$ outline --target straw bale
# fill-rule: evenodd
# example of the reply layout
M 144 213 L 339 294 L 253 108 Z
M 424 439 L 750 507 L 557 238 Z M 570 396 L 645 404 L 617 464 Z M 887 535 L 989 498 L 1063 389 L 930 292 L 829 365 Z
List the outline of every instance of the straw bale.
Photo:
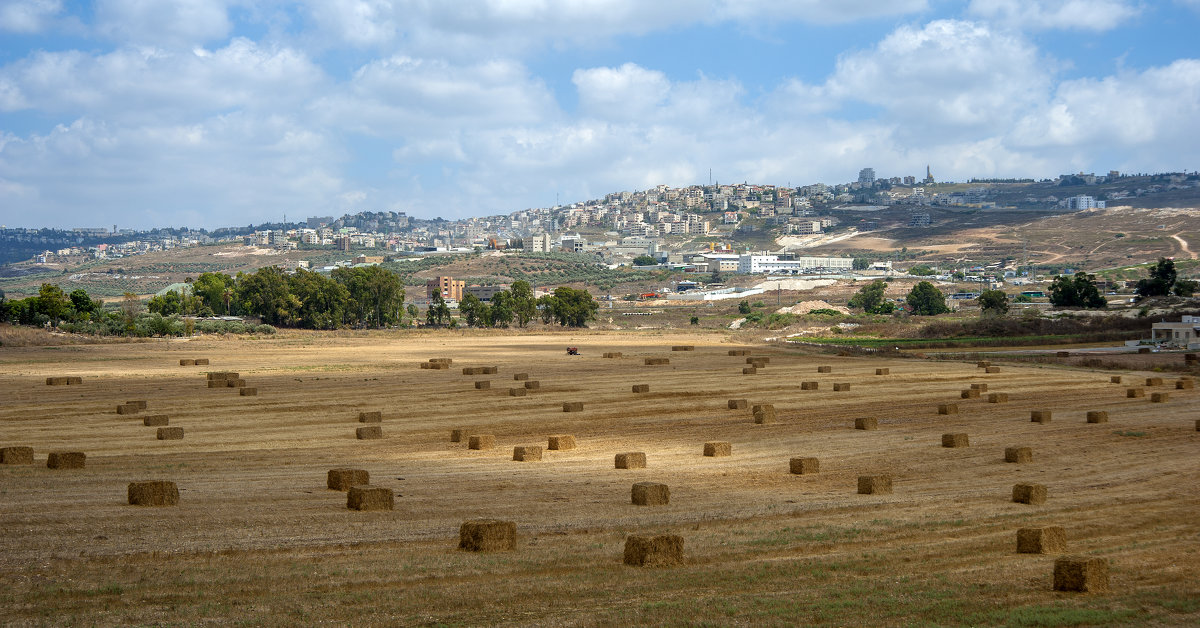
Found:
M 482 367 L 464 367 L 462 370 L 462 374 L 467 375 L 473 375 L 482 374 Z
M 1112 376 L 1110 376 L 1110 383 L 1115 383 L 1119 384 L 1122 383 L 1122 376 L 1116 375 Z
M 746 409 L 748 406 L 748 400 L 744 399 L 729 399 L 727 403 L 727 409 L 735 410 L 736 409 Z
M 390 488 L 368 485 L 354 485 L 349 488 L 347 494 L 347 509 L 361 511 L 394 510 L 394 493 Z
M 973 383 L 970 385 L 971 389 L 977 390 L 981 392 L 987 392 L 988 388 L 988 383 Z
M 176 506 L 179 501 L 179 491 L 174 481 L 154 480 L 150 481 L 129 482 L 127 489 L 127 500 L 130 505 L 155 507 Z
M 244 387 L 239 389 L 239 396 L 257 396 L 257 387 Z
M 628 452 L 616 454 L 614 462 L 617 469 L 633 469 L 646 467 L 646 454 L 642 452 Z
M 755 424 L 766 424 L 771 423 L 777 420 L 777 415 L 775 409 L 772 404 L 758 404 L 753 406 L 752 413 Z
M 632 393 L 645 393 L 649 392 L 649 384 L 636 384 L 632 386 Z
M 707 457 L 726 457 L 731 455 L 731 443 L 727 442 L 715 441 L 713 442 L 705 442 L 703 448 L 703 455 Z
M 68 384 L 66 377 L 47 377 L 45 381 L 48 386 L 64 385 Z
M 819 460 L 815 457 L 794 457 L 789 460 L 789 470 L 791 474 L 799 474 L 799 475 L 819 473 Z
M 1169 401 L 1169 394 L 1166 392 L 1154 392 L 1151 396 L 1151 403 L 1164 403 Z
M 540 380 L 529 380 L 524 382 L 524 388 L 527 390 L 535 390 L 540 389 Z
M 644 358 L 644 365 L 669 365 L 669 358 Z
M 208 381 L 224 381 L 227 377 L 228 373 L 226 372 L 208 372 L 206 375 Z
M 494 448 L 496 439 L 494 435 L 488 434 L 482 434 L 478 435 L 469 435 L 468 440 L 468 448 L 472 450 L 489 450 Z
M 513 460 L 522 462 L 531 461 L 538 461 L 542 460 L 542 447 L 539 445 L 530 445 L 526 446 L 518 446 L 514 447 Z
M 498 367 L 496 366 L 483 367 L 482 374 L 498 374 Z
M 1082 556 L 1071 556 L 1056 559 L 1054 566 L 1053 579 L 1053 590 L 1060 591 L 1095 593 L 1105 593 L 1109 591 L 1109 564 L 1108 559 Z
M 513 373 L 513 381 L 521 381 L 528 380 L 528 373 Z
M 223 388 L 227 387 L 226 381 L 222 379 L 220 380 L 207 380 L 207 388 Z
M 82 377 L 76 376 L 67 376 L 66 379 L 66 385 L 82 385 Z
M 448 362 L 438 362 L 436 363 L 431 363 L 429 368 L 433 370 L 448 370 L 451 364 Z
M 158 427 L 156 436 L 157 440 L 180 440 L 184 438 L 184 429 L 181 427 Z
M 383 437 L 381 425 L 373 425 L 372 426 L 368 426 L 356 428 L 356 438 L 360 440 L 376 439 L 380 439 Z
M 466 521 L 460 525 L 460 538 L 459 549 L 478 552 L 493 551 L 506 551 L 515 549 L 516 543 L 516 522 L 490 519 L 476 519 Z
M 942 435 L 942 447 L 949 448 L 956 448 L 969 447 L 969 443 L 968 434 L 964 433 L 947 433 Z
M 672 346 L 671 351 L 694 351 L 695 347 L 691 345 L 680 345 L 678 346 Z
M 854 426 L 856 430 L 864 430 L 869 431 L 878 429 L 878 422 L 876 418 L 872 417 L 860 417 L 855 419 Z
M 645 506 L 660 505 L 667 505 L 669 502 L 669 487 L 665 484 L 650 482 L 639 482 L 632 485 L 631 498 L 632 504 Z
M 1108 411 L 1088 411 L 1086 414 L 1086 422 L 1094 424 L 1107 423 L 1109 419 Z
M 209 365 L 211 361 L 207 358 L 196 358 L 193 363 L 198 366 L 205 365 Z
M 877 368 L 875 371 L 875 375 L 879 376 L 886 375 L 890 375 L 890 368 Z
M 742 372 L 743 375 L 750 375 L 757 374 L 757 367 L 743 367 Z
M 509 396 L 520 397 L 527 396 L 530 381 L 526 383 L 525 387 L 519 388 L 509 388 Z
M 182 358 L 178 361 L 180 366 L 194 366 L 196 362 L 195 359 L 190 359 Z
M 361 485 L 370 485 L 369 472 L 363 469 L 343 468 L 336 468 L 328 470 L 327 477 L 327 488 L 331 490 L 348 491 L 352 486 Z
M 443 358 L 430 358 L 428 361 L 431 363 L 441 363 L 452 364 L 454 359 L 448 358 L 441 357 Z
M 747 364 L 752 367 L 757 368 L 765 368 L 769 362 L 766 358 L 759 358 L 757 357 L 748 359 Z
M 148 406 L 147 401 L 143 400 L 136 400 L 132 401 L 128 401 L 127 404 L 131 405 L 135 405 L 139 410 L 145 410 Z
M 958 403 L 945 403 L 938 405 L 937 412 L 939 415 L 943 415 L 958 414 L 959 412 Z
M 989 394 L 988 399 L 988 403 L 1007 403 L 1009 399 L 1008 393 L 993 392 Z
M 827 366 L 818 366 L 817 369 L 817 373 L 830 373 L 832 372 L 832 368 L 833 367 L 825 365 Z
M 1029 483 L 1018 483 L 1013 486 L 1012 493 L 1012 502 L 1036 505 L 1040 505 L 1045 503 L 1047 496 L 1047 489 L 1043 484 Z
M 33 448 L 26 446 L 9 446 L 0 448 L 0 464 L 12 465 L 15 464 L 33 464 Z
M 1175 381 L 1175 388 L 1178 390 L 1188 390 L 1194 388 L 1194 380 L 1188 379 L 1180 379 Z
M 1048 526 L 1037 528 L 1022 528 L 1017 531 L 1017 552 L 1035 554 L 1059 554 L 1066 551 L 1066 541 L 1064 528 L 1058 526 Z
M 1031 422 L 1043 423 L 1047 423 L 1051 422 L 1052 416 L 1052 410 L 1031 410 Z
M 860 494 L 892 494 L 892 477 L 889 475 L 871 475 L 867 476 L 858 476 L 858 488 L 857 492 Z
M 129 403 L 121 404 L 116 407 L 116 414 L 121 415 L 135 414 L 139 413 L 141 408 L 137 404 Z
M 464 436 L 467 436 L 466 430 L 460 428 L 458 429 L 452 429 L 450 435 L 450 442 L 458 443 L 462 441 Z
M 977 368 L 986 368 L 990 366 L 991 365 L 991 361 L 978 361 L 977 364 Z
M 1143 388 L 1139 387 L 1131 387 L 1127 389 L 1126 394 L 1127 398 L 1138 398 L 1145 397 L 1145 392 Z
M 1006 463 L 1027 463 L 1032 462 L 1032 449 L 1029 447 L 1007 447 L 1004 451 L 1004 458 Z
M 242 388 L 246 386 L 246 380 L 239 378 L 233 379 L 227 379 L 226 382 L 227 387 L 234 388 Z
M 573 435 L 550 435 L 548 438 L 547 450 L 571 450 L 576 448 L 576 442 Z
M 746 363 L 749 364 L 761 363 L 765 365 L 769 363 L 770 359 L 769 357 L 761 356 L 757 356 L 753 357 L 746 357 Z
M 850 390 L 850 383 L 833 383 L 833 390 L 836 392 L 842 392 Z
M 47 460 L 47 467 L 51 469 L 75 469 L 84 468 L 87 455 L 83 452 L 49 452 Z
M 971 399 L 980 397 L 980 391 L 976 389 L 965 389 L 961 391 L 960 396 L 963 399 Z
M 1148 377 L 1145 381 L 1145 386 L 1159 386 L 1163 385 L 1163 378 L 1159 377 Z
M 742 349 L 743 350 L 729 350 L 728 353 L 729 356 L 746 356 L 751 355 L 751 351 Z
M 1000 367 L 987 367 L 985 370 L 986 373 L 999 373 L 1000 371 Z
M 481 380 L 479 381 L 475 381 L 474 384 L 475 389 L 479 390 L 490 389 L 491 385 L 491 380 Z
M 801 390 L 819 390 L 819 382 L 813 381 L 806 381 L 801 383 Z
M 678 535 L 663 535 L 649 536 L 631 535 L 626 538 L 623 555 L 623 563 L 630 566 L 645 567 L 664 567 L 684 564 L 683 553 L 684 539 Z
M 1063 358 L 1070 357 L 1070 352 L 1068 351 L 1059 351 L 1057 352 L 1056 353 L 1056 357 Z
M 360 411 L 358 418 L 358 422 L 363 423 L 380 423 L 382 420 L 382 416 L 381 411 Z
M 168 415 L 161 414 L 157 415 L 148 415 L 144 417 L 143 422 L 144 426 L 167 426 L 169 423 Z
M 562 408 L 563 406 L 563 412 L 579 412 L 583 411 L 583 402 L 564 402 Z

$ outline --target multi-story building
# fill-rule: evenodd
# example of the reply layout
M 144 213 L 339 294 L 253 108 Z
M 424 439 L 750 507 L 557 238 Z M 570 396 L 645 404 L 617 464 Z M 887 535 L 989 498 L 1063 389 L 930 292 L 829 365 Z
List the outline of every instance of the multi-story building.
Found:
M 752 274 L 773 273 L 794 274 L 818 270 L 838 272 L 848 272 L 852 270 L 853 264 L 853 258 L 828 257 L 798 257 L 789 260 L 781 259 L 779 255 L 754 254 L 745 254 L 738 257 L 737 274 Z
M 858 178 L 858 183 L 864 186 L 870 186 L 874 184 L 876 177 L 874 169 L 869 167 L 861 169 Z
M 426 297 L 431 299 L 436 291 L 440 292 L 444 299 L 455 301 L 461 301 L 465 287 L 465 281 L 456 280 L 451 277 L 440 276 L 426 282 Z

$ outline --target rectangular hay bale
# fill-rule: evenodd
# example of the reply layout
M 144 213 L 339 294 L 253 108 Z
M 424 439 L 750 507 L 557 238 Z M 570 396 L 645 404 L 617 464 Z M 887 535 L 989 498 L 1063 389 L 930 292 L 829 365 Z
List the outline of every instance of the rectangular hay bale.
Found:
M 981 392 L 987 392 L 988 388 L 988 383 L 972 383 L 970 386 L 971 389 L 977 390 Z
M 727 403 L 727 409 L 735 410 L 740 409 L 746 409 L 748 406 L 748 400 L 744 399 L 729 399 Z
M 836 392 L 842 392 L 849 391 L 851 386 L 850 383 L 833 383 L 833 390 Z
M 678 346 L 672 346 L 671 351 L 694 351 L 695 347 L 691 345 L 680 345 Z
M 162 426 L 167 426 L 169 423 L 168 415 L 158 414 L 160 415 L 148 415 L 144 417 L 143 422 L 144 426 L 153 426 L 157 427 Z
M 193 363 L 198 366 L 205 366 L 210 364 L 210 358 L 196 358 Z
M 489 380 L 474 381 L 474 388 L 478 390 L 483 390 L 491 388 L 491 381 Z
M 757 374 L 757 367 L 743 367 L 742 372 L 743 375 L 750 375 Z
M 563 402 L 562 407 L 564 412 L 579 412 L 583 411 L 583 402 Z
M 770 359 L 769 357 L 761 356 L 757 356 L 753 357 L 746 357 L 746 364 L 753 364 L 760 363 L 764 365 L 769 363 Z
M 518 446 L 514 447 L 513 460 L 522 462 L 533 461 L 538 461 L 542 460 L 542 447 L 537 445 L 531 445 L 527 446 Z
M 394 509 L 394 493 L 390 488 L 367 485 L 350 486 L 347 493 L 347 509 L 359 511 L 372 511 L 385 510 L 389 511 Z
M 527 385 L 531 382 L 526 382 L 526 386 L 519 388 L 509 388 L 509 396 L 516 397 L 522 397 L 527 396 L 529 386 Z
M 465 430 L 460 428 L 458 429 L 452 429 L 450 435 L 450 442 L 457 443 L 462 442 L 463 438 L 467 435 Z
M 854 428 L 857 430 L 869 431 L 878 429 L 878 420 L 873 417 L 857 417 L 854 422 Z
M 460 526 L 460 536 L 459 549 L 476 552 L 505 551 L 516 549 L 516 522 L 491 519 L 476 519 L 463 522 Z
M 959 414 L 959 408 L 957 403 L 946 403 L 944 404 L 938 404 L 937 413 L 941 415 Z
M 1163 378 L 1159 377 L 1148 377 L 1145 381 L 1145 386 L 1159 386 L 1163 385 Z
M 496 441 L 495 436 L 490 434 L 480 434 L 478 435 L 470 435 L 468 438 L 468 449 L 473 450 L 480 450 L 480 451 L 493 449 Z
M 489 366 L 487 367 L 483 367 L 482 374 L 498 374 L 498 366 Z
M 1027 463 L 1032 462 L 1032 449 L 1029 447 L 1019 446 L 1017 447 L 1007 447 L 1004 451 L 1004 459 L 1006 463 Z
M 257 387 L 244 387 L 239 389 L 239 396 L 257 396 Z
M 363 423 L 381 423 L 382 419 L 382 415 L 381 411 L 360 411 L 358 418 L 358 422 Z
M 892 479 L 890 475 L 867 475 L 858 477 L 858 485 L 857 490 L 858 494 L 892 494 Z
M 119 415 L 137 414 L 141 408 L 137 404 L 125 403 L 126 404 L 121 404 L 116 407 L 116 413 Z
M 653 482 L 639 482 L 632 485 L 631 493 L 631 500 L 632 504 L 645 506 L 660 505 L 669 505 L 669 487 L 665 484 Z
M 174 481 L 155 480 L 151 481 L 130 482 L 127 487 L 127 500 L 129 505 L 156 507 L 176 506 L 179 501 L 179 491 Z
M 375 425 L 371 426 L 360 427 L 356 428 L 356 439 L 360 440 L 381 439 L 383 436 L 381 426 Z
M 968 434 L 964 433 L 947 433 L 942 435 L 941 443 L 943 448 L 958 448 L 969 447 L 969 443 Z
M 972 399 L 980 397 L 980 391 L 976 389 L 963 389 L 960 394 L 960 398 L 965 399 Z
M 731 456 L 731 442 L 716 441 L 704 443 L 703 450 L 703 455 L 707 457 L 726 457 Z
M 886 375 L 890 375 L 890 368 L 877 368 L 875 371 L 875 375 L 879 376 Z
M 1122 376 L 1116 375 L 1112 376 L 1110 376 L 1110 383 L 1115 383 L 1119 384 L 1122 383 Z
M 817 373 L 830 373 L 832 372 L 832 368 L 833 367 L 825 365 L 827 366 L 818 366 L 817 369 Z
M 728 353 L 729 356 L 745 356 L 750 355 L 750 350 L 729 350 Z
M 513 381 L 521 381 L 528 380 L 528 373 L 513 373 Z
M 628 452 L 615 454 L 614 463 L 615 468 L 620 469 L 637 469 L 646 467 L 646 454 L 642 452 Z
M 1180 379 L 1175 381 L 1175 389 L 1180 390 L 1189 390 L 1194 388 L 1194 380 L 1188 379 Z
M 1108 411 L 1087 411 L 1086 416 L 1086 423 L 1095 424 L 1107 423 L 1109 419 Z
M 1059 526 L 1047 526 L 1038 528 L 1022 528 L 1017 530 L 1017 552 L 1033 554 L 1060 554 L 1066 550 L 1065 530 Z
M 1109 591 L 1109 565 L 1107 559 L 1091 557 L 1075 556 L 1058 558 L 1054 563 L 1053 582 L 1053 589 L 1059 591 L 1093 593 L 1105 593 Z
M 574 435 L 550 435 L 548 438 L 547 450 L 571 450 L 576 448 L 576 441 Z
M 330 469 L 327 473 L 327 488 L 331 490 L 346 491 L 352 487 L 358 485 L 370 485 L 369 472 L 363 469 L 343 468 Z
M 1131 387 L 1127 388 L 1126 395 L 1127 398 L 1140 398 L 1145 397 L 1145 392 L 1143 388 L 1139 387 Z
M 184 429 L 181 427 L 158 427 L 156 435 L 157 440 L 180 440 L 184 438 Z
M 819 460 L 815 457 L 794 457 L 789 460 L 789 473 L 801 475 L 819 473 Z
M 179 359 L 179 366 L 195 366 L 195 359 L 190 359 L 183 358 Z
M 651 536 L 631 535 L 626 538 L 623 555 L 623 563 L 630 566 L 645 567 L 662 567 L 679 565 L 683 563 L 683 551 L 684 541 L 681 535 L 661 535 Z
M 669 358 L 644 358 L 644 365 L 669 365 Z
M 1052 416 L 1052 410 L 1031 410 L 1031 422 L 1042 423 L 1047 423 L 1051 422 Z
M 246 380 L 239 378 L 233 379 L 227 379 L 226 382 L 227 387 L 232 388 L 242 388 L 246 386 Z
M 1001 372 L 1000 367 L 992 367 L 990 366 L 985 368 L 985 373 L 989 373 L 989 374 Z
M 993 392 L 989 394 L 988 399 L 988 403 L 1006 403 L 1009 401 L 1009 397 L 1008 393 Z
M 1035 483 L 1018 483 L 1013 486 L 1012 493 L 1012 502 L 1034 505 L 1040 505 L 1045 503 L 1047 496 L 1047 489 L 1044 485 Z
M 819 390 L 819 382 L 813 381 L 807 381 L 801 382 L 801 386 L 800 388 L 802 391 L 807 390 Z
M 632 393 L 649 393 L 649 384 L 636 384 L 632 386 Z
M 1164 403 L 1169 401 L 1169 393 L 1165 392 L 1155 392 L 1151 394 L 1151 403 Z
M 0 448 L 0 464 L 8 465 L 25 464 L 32 464 L 34 460 L 34 451 L 32 447 L 26 446 L 9 446 Z
M 47 460 L 47 468 L 54 469 L 77 469 L 84 468 L 86 460 L 86 454 L 83 452 L 49 452 Z
M 529 380 L 524 382 L 524 388 L 527 390 L 535 390 L 540 389 L 540 380 Z

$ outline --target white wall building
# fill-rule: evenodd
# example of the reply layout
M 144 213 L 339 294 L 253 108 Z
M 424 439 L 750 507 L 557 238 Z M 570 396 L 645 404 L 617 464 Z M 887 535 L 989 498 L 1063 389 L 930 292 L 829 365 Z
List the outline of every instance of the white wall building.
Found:
M 776 273 L 787 274 L 797 274 L 821 269 L 826 271 L 841 272 L 851 272 L 853 263 L 853 258 L 827 257 L 798 257 L 792 260 L 781 260 L 778 255 L 765 255 L 745 254 L 738 257 L 738 274 L 772 274 Z

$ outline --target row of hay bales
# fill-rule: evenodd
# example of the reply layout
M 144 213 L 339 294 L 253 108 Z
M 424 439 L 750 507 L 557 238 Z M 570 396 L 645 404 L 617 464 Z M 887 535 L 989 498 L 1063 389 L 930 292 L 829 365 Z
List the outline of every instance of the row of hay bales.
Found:
M 82 377 L 76 376 L 55 376 L 51 377 L 47 377 L 45 380 L 46 385 L 50 386 L 71 385 L 81 385 L 83 382 Z
M 257 396 L 258 392 L 256 387 L 248 387 L 245 379 L 241 378 L 240 373 L 236 372 L 207 372 L 207 384 L 208 388 L 232 388 L 239 389 L 239 396 Z
M 210 360 L 207 358 L 182 358 L 178 361 L 180 366 L 206 366 L 210 364 Z

